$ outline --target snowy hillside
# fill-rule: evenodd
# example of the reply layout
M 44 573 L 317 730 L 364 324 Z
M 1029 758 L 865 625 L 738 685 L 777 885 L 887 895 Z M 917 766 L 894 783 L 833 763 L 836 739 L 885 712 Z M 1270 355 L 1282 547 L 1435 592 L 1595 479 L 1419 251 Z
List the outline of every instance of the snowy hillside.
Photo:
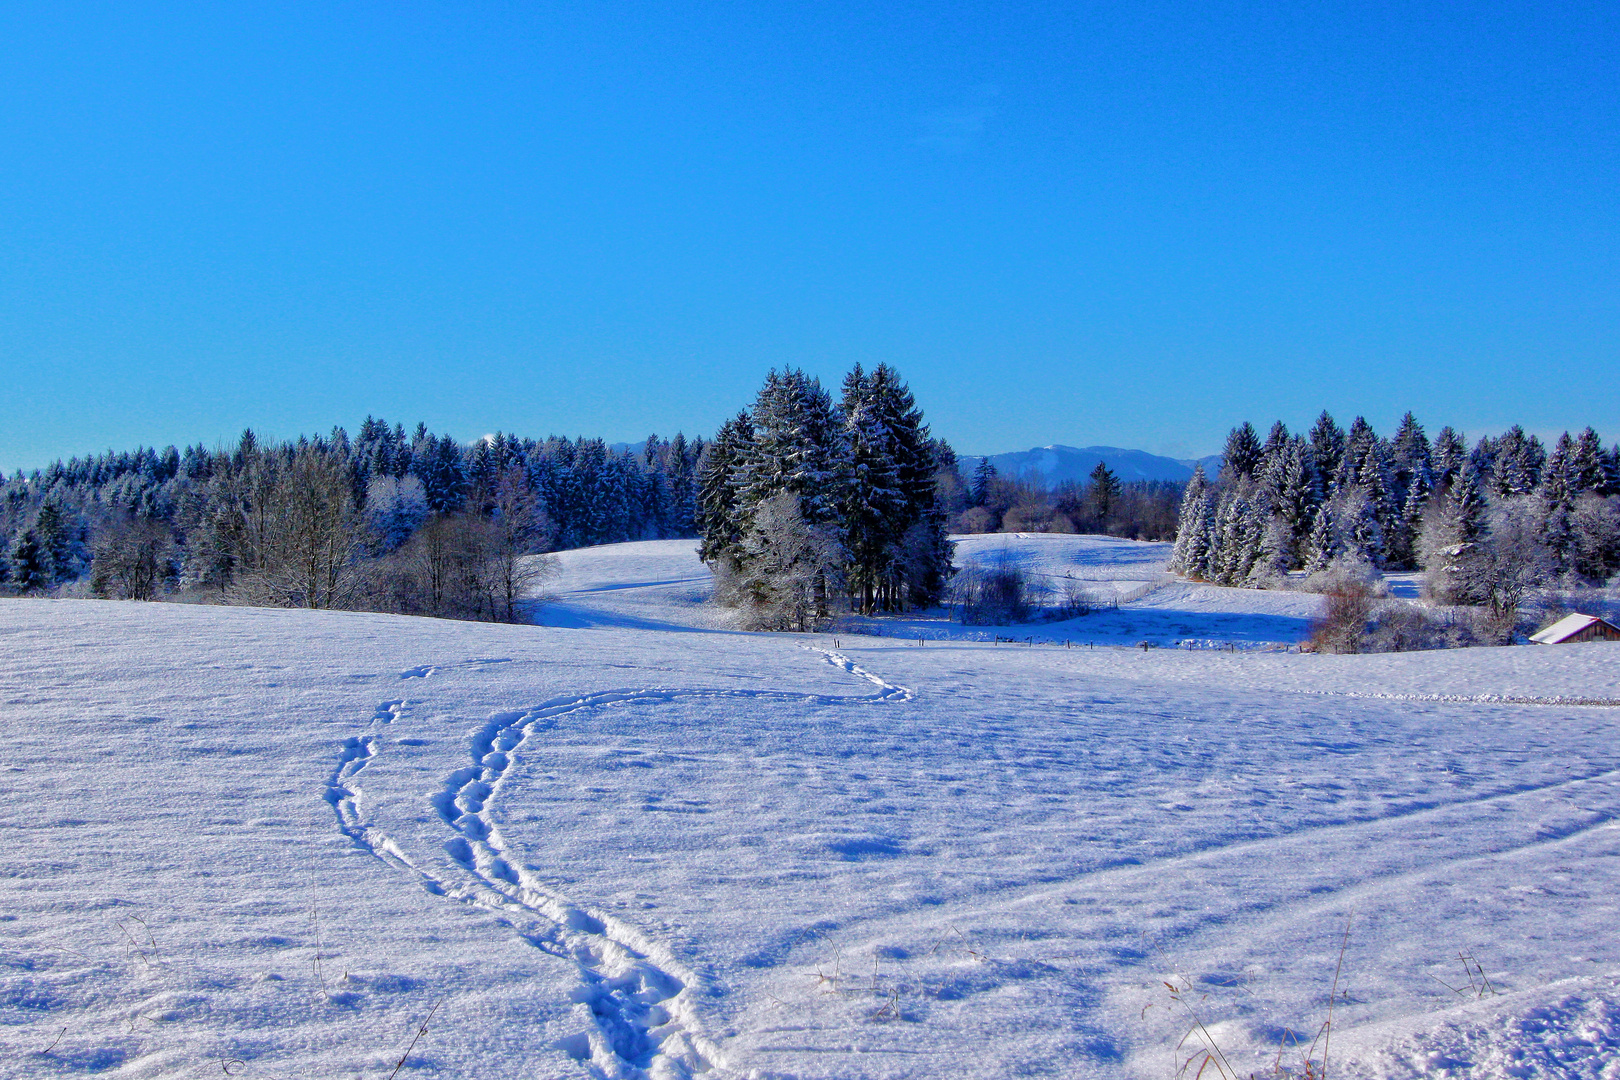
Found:
M 706 586 L 688 540 L 566 552 L 539 627 L 454 623 L 394 616 L 77 601 L 0 601 L 0 829 L 8 843 L 0 885 L 0 1056 L 11 1076 L 387 1077 L 416 1037 L 400 1077 L 1164 1077 L 1192 1010 L 1243 1075 L 1271 1064 L 1280 1042 L 1319 1031 L 1348 921 L 1331 1049 L 1333 1077 L 1613 1078 L 1620 1042 L 1620 711 L 1557 699 L 1620 699 L 1620 651 L 1604 644 L 1368 657 L 1114 647 L 1009 646 L 986 641 L 735 634 L 701 604 Z M 1155 544 L 995 536 L 963 545 L 962 558 L 1005 557 L 1102 583 L 1161 582 Z M 1106 616 L 1183 623 L 1191 633 L 1306 617 L 1296 596 L 1166 585 Z

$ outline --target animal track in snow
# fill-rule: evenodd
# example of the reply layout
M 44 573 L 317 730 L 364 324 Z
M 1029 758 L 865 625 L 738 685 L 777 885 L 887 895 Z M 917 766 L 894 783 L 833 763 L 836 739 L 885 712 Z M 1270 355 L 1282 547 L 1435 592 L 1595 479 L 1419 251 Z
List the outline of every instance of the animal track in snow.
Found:
M 483 669 L 502 664 L 514 663 L 513 657 L 475 657 L 459 663 L 444 665 L 424 664 L 401 671 L 398 676 L 402 680 L 416 678 L 426 678 L 448 668 L 471 667 Z
M 326 792 L 343 832 L 384 861 L 419 878 L 426 891 L 485 909 L 534 947 L 575 964 L 581 981 L 572 996 L 590 1009 L 594 1029 L 561 1041 L 557 1046 L 602 1080 L 679 1080 L 720 1068 L 719 1049 L 700 1032 L 689 991 L 698 982 L 670 953 L 632 926 L 604 913 L 591 912 L 545 886 L 531 869 L 513 860 L 487 808 L 514 766 L 515 753 L 530 739 L 554 727 L 559 718 L 587 710 L 628 703 L 670 703 L 680 700 L 764 699 L 811 704 L 908 701 L 915 697 L 912 690 L 886 682 L 836 652 L 818 649 L 829 664 L 877 686 L 877 694 L 861 697 L 765 690 L 652 688 L 624 689 L 557 699 L 527 710 L 499 714 L 471 737 L 472 765 L 452 771 L 430 801 L 443 821 L 456 832 L 443 849 L 465 876 L 457 882 L 409 860 L 401 849 L 360 813 L 358 777 L 380 749 L 372 734 L 346 740 Z M 409 703 L 401 701 L 380 704 L 373 723 L 391 723 Z M 402 673 L 402 678 L 425 677 L 436 669 L 426 666 Z

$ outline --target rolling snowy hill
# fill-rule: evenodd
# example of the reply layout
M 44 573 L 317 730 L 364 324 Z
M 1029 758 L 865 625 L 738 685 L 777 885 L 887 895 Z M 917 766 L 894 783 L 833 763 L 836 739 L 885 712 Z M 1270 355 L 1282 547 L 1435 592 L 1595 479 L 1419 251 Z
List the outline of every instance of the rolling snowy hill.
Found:
M 1172 1074 L 1190 1004 L 1242 1074 L 1269 1067 L 1282 1040 L 1319 1031 L 1348 921 L 1332 1045 L 1333 1077 L 1612 1078 L 1620 1042 L 1620 712 L 1559 699 L 1620 699 L 1620 666 L 1608 644 L 1372 656 L 1141 648 L 1099 631 L 1097 647 L 734 633 L 710 610 L 690 541 L 566 552 L 541 627 L 466 624 L 392 616 L 80 601 L 0 601 L 0 836 L 0 1054 L 9 1076 L 388 1077 L 414 1039 L 400 1077 L 1158 1077 Z M 1107 616 L 1184 624 L 1192 636 L 1298 618 L 1296 597 L 1169 584 Z M 1161 582 L 1155 544 L 994 536 L 1034 570 L 1106 583 Z M 964 544 L 963 560 L 1003 557 Z

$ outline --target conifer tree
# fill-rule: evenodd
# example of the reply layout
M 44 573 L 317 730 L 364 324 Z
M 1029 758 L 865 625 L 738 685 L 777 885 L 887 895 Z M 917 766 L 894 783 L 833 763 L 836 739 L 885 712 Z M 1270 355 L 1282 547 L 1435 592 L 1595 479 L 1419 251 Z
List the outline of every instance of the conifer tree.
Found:
M 939 466 L 935 443 L 910 390 L 893 367 L 880 363 L 865 380 L 872 409 L 887 434 L 888 451 L 902 500 L 897 513 L 889 522 L 889 531 L 895 540 L 883 579 L 882 603 L 885 610 L 898 610 L 908 603 L 919 605 L 936 601 L 950 569 L 951 546 L 945 526 L 945 509 L 940 505 L 936 476 Z
M 1404 507 L 1413 486 L 1427 492 L 1432 482 L 1432 450 L 1423 428 L 1410 410 L 1403 417 L 1391 443 L 1390 454 L 1394 498 Z
M 1324 409 L 1310 432 L 1311 465 L 1319 480 L 1321 489 L 1319 497 L 1324 499 L 1331 494 L 1331 487 L 1339 472 L 1345 449 L 1345 436 L 1330 414 Z
M 1260 465 L 1256 472 L 1263 472 L 1274 462 L 1291 440 L 1289 432 L 1286 426 L 1280 419 L 1274 423 L 1262 448 Z
M 1338 558 L 1341 552 L 1338 537 L 1338 530 L 1331 503 L 1324 503 L 1317 508 L 1311 528 L 1308 552 L 1304 568 L 1313 573 L 1324 571 Z
M 1444 426 L 1437 434 L 1431 453 L 1432 485 L 1435 490 L 1443 490 L 1449 487 L 1467 460 L 1467 450 L 1461 435 L 1449 426 Z
M 980 507 L 986 505 L 993 485 L 999 474 L 987 456 L 981 459 L 974 472 L 971 489 L 970 502 L 971 506 Z
M 1232 429 L 1228 436 L 1223 454 L 1221 477 L 1225 481 L 1252 477 L 1261 463 L 1262 445 L 1251 423 L 1246 422 Z
M 871 381 L 857 364 L 844 381 L 842 402 L 848 446 L 848 476 L 843 488 L 842 518 L 849 561 L 847 585 L 860 596 L 860 611 L 869 614 L 874 611 L 906 523 L 908 505 L 897 473 L 894 449 L 895 438 Z
M 722 426 L 716 436 L 707 446 L 700 464 L 697 500 L 697 524 L 702 538 L 699 553 L 705 563 L 714 565 L 725 559 L 733 573 L 740 568 L 740 544 L 748 523 L 748 516 L 741 497 L 742 469 L 752 450 L 755 428 L 748 412 L 740 412 Z
M 1546 457 L 1545 449 L 1535 436 L 1527 435 L 1519 425 L 1513 425 L 1495 443 L 1495 468 L 1493 476 L 1494 491 L 1500 497 L 1530 494 L 1538 485 Z
M 1385 537 L 1374 500 L 1365 488 L 1353 487 L 1340 492 L 1339 518 L 1342 542 L 1347 551 L 1375 567 L 1381 567 L 1384 563 Z
M 1463 603 L 1475 599 L 1472 568 L 1476 560 L 1475 549 L 1486 533 L 1485 504 L 1479 470 L 1472 455 L 1448 488 L 1436 511 L 1427 518 L 1422 539 L 1422 562 L 1427 592 L 1442 603 Z
M 41 547 L 33 529 L 20 532 L 14 542 L 8 557 L 10 585 L 18 592 L 26 594 L 48 587 L 50 583 L 47 562 L 41 553 Z
M 1557 507 L 1568 507 L 1575 495 L 1579 493 L 1578 479 L 1574 465 L 1575 444 L 1566 430 L 1560 437 L 1546 460 L 1538 490 L 1546 513 Z
M 742 501 L 752 507 L 786 490 L 799 498 L 803 520 L 814 526 L 836 520 L 842 496 L 840 489 L 846 452 L 841 420 L 820 382 L 797 369 L 771 370 L 751 412 L 755 435 L 742 469 Z
M 1570 460 L 1572 493 L 1579 494 L 1590 492 L 1602 492 L 1606 485 L 1603 450 L 1600 439 L 1592 427 L 1586 427 L 1578 437 Z
M 1099 461 L 1089 476 L 1090 481 L 1089 496 L 1092 502 L 1099 526 L 1106 531 L 1112 513 L 1122 494 L 1122 488 L 1116 476 L 1105 462 Z
M 1209 527 L 1210 507 L 1208 486 L 1203 467 L 1200 463 L 1194 467 L 1193 475 L 1183 494 L 1178 515 L 1176 538 L 1168 568 L 1172 572 L 1195 578 L 1207 577 L 1206 560 L 1209 548 Z

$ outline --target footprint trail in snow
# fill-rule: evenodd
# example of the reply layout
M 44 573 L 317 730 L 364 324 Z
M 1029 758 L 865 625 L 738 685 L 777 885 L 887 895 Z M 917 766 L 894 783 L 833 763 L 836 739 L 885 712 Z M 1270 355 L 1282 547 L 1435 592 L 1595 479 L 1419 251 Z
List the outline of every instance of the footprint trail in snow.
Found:
M 325 793 L 343 833 L 388 864 L 415 877 L 431 893 L 488 910 L 530 945 L 575 964 L 580 979 L 573 998 L 590 1010 L 592 1028 L 560 1041 L 559 1047 L 600 1080 L 682 1080 L 721 1068 L 719 1048 L 702 1034 L 691 998 L 701 981 L 662 946 L 637 928 L 605 913 L 588 910 L 551 889 L 511 853 L 487 809 L 514 766 L 516 755 L 564 716 L 608 706 L 700 700 L 753 699 L 814 704 L 896 702 L 913 700 L 915 693 L 866 671 L 838 651 L 816 649 L 829 664 L 878 688 L 871 695 L 845 696 L 766 690 L 653 688 L 623 689 L 555 699 L 527 710 L 498 714 L 471 737 L 471 765 L 451 772 L 431 802 L 454 835 L 444 847 L 459 875 L 415 862 L 361 811 L 359 777 L 380 750 L 372 733 L 346 739 Z M 413 703 L 400 699 L 379 704 L 372 725 L 393 724 Z M 437 669 L 428 664 L 402 673 L 401 678 L 428 678 Z

